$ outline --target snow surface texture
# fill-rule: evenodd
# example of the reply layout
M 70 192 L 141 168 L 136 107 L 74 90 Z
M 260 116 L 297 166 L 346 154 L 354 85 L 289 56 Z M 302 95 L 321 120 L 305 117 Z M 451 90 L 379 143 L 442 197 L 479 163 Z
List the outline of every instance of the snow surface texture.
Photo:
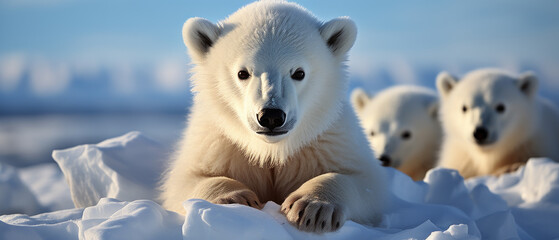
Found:
M 157 195 L 157 186 L 167 158 L 164 148 L 156 142 L 145 137 L 138 132 L 131 132 L 120 137 L 106 140 L 98 144 L 80 145 L 70 149 L 53 151 L 52 156 L 62 170 L 70 186 L 73 201 L 76 207 L 85 207 L 95 205 L 102 197 L 108 197 L 126 201 L 130 201 L 138 199 L 155 199 Z
M 35 166 L 19 169 L 6 164 L 0 163 L 0 214 L 21 213 L 32 215 L 44 212 L 73 208 L 74 206 L 70 197 L 70 192 L 68 186 L 60 169 L 56 164 L 40 164 Z
M 339 239 L 551 239 L 559 237 L 557 222 L 559 218 L 559 165 L 548 159 L 531 159 L 526 166 L 513 173 L 497 177 L 482 177 L 465 181 L 456 171 L 445 169 L 432 169 L 423 181 L 415 182 L 405 175 L 391 168 L 386 168 L 391 178 L 389 183 L 394 194 L 391 207 L 386 213 L 380 226 L 372 228 L 348 220 L 339 231 L 320 235 L 299 231 L 288 223 L 276 203 L 268 202 L 262 211 L 240 205 L 217 205 L 201 200 L 190 200 L 183 202 L 187 214 L 183 216 L 165 210 L 154 201 L 154 188 L 164 164 L 161 159 L 168 154 L 166 149 L 136 132 L 93 145 L 85 145 L 62 151 L 55 151 L 53 155 L 65 174 L 75 205 L 88 207 L 50 212 L 32 216 L 21 214 L 0 215 L 0 239 Z M 55 210 L 63 206 L 53 204 L 54 196 L 34 197 L 35 194 L 48 195 L 45 186 L 59 184 L 61 177 L 54 174 L 51 166 L 29 170 L 34 179 L 10 167 L 0 165 L 0 207 L 5 213 L 27 208 L 26 214 L 40 209 Z M 68 201 L 68 194 L 59 194 L 64 188 L 56 190 L 61 202 Z M 39 178 L 46 175 L 47 180 Z

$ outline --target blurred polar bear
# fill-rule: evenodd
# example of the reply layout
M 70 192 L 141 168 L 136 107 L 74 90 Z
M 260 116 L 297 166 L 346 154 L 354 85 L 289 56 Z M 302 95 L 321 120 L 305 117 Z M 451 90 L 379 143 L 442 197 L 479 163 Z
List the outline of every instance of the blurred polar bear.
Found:
M 363 128 L 368 137 L 369 142 L 377 157 L 384 166 L 390 166 L 398 169 L 416 180 L 422 180 L 426 172 L 435 165 L 442 134 L 441 127 L 437 117 L 438 99 L 436 92 L 427 88 L 416 86 L 401 85 L 389 88 L 380 92 L 373 96 L 369 96 L 361 89 L 355 89 L 351 95 L 351 101 Z
M 441 97 L 441 106 L 440 113 L 444 131 L 444 140 L 442 146 L 439 165 L 443 167 L 457 169 L 465 178 L 483 175 L 496 175 L 515 170 L 526 162 L 530 157 L 547 157 L 559 161 L 559 112 L 551 103 L 537 96 L 538 79 L 531 73 L 526 73 L 516 76 L 497 69 L 480 69 L 466 74 L 461 80 L 445 72 L 440 73 L 437 78 L 437 87 Z

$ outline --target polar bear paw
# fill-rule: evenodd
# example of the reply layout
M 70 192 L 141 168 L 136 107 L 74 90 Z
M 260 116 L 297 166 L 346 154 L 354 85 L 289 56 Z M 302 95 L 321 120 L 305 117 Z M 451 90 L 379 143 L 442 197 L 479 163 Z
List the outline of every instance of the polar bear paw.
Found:
M 527 163 L 524 162 L 515 162 L 517 163 L 510 164 L 497 169 L 493 173 L 493 175 L 499 176 L 504 174 L 511 173 L 516 171 L 522 167 Z
M 262 205 L 257 196 L 253 191 L 246 189 L 242 190 L 236 190 L 218 197 L 213 202 L 217 204 L 240 204 L 248 206 L 259 209 L 262 209 Z
M 337 231 L 345 222 L 344 212 L 341 207 L 336 204 L 327 201 L 310 198 L 310 196 L 294 196 L 292 195 L 285 200 L 281 207 L 281 211 L 286 215 L 288 221 L 299 229 L 304 231 L 321 233 L 326 232 Z

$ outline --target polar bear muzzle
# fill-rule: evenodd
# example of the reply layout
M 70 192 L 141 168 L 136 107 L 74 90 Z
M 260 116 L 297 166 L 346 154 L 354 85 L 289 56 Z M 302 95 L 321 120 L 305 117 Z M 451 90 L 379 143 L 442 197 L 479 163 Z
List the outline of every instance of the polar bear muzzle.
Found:
M 489 134 L 488 130 L 484 127 L 480 126 L 481 127 L 476 127 L 476 128 L 473 133 L 474 138 L 479 145 L 481 145 L 486 144 Z
M 286 116 L 285 112 L 280 109 L 264 108 L 257 114 L 257 118 L 259 125 L 268 129 L 268 131 L 260 131 L 256 133 L 260 134 L 271 135 L 271 136 L 280 135 L 287 133 L 287 131 L 273 131 L 277 128 L 283 126 L 285 122 Z

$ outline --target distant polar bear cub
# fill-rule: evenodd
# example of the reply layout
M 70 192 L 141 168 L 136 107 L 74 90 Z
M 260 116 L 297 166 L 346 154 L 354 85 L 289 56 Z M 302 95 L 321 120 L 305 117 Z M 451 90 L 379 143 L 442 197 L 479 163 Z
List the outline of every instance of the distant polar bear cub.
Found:
M 183 213 L 182 201 L 196 197 L 220 204 L 237 203 L 259 208 L 268 200 L 281 204 L 281 210 L 290 222 L 302 230 L 320 232 L 338 230 L 347 219 L 366 224 L 375 224 L 386 203 L 387 192 L 384 171 L 367 145 L 351 107 L 344 98 L 346 90 L 345 65 L 346 55 L 356 39 L 356 26 L 350 19 L 342 17 L 323 23 L 303 8 L 293 3 L 273 1 L 262 1 L 247 5 L 216 25 L 202 18 L 191 18 L 183 26 L 183 37 L 194 65 L 192 78 L 194 97 L 187 127 L 164 181 L 161 197 L 165 208 Z
M 398 169 L 416 180 L 422 180 L 426 172 L 435 165 L 442 135 L 441 127 L 437 116 L 438 106 L 438 98 L 435 91 L 424 87 L 405 85 L 399 85 L 384 90 L 370 97 L 360 88 L 353 90 L 351 97 L 352 103 L 377 158 L 386 166 L 390 166 Z
M 547 101 L 537 97 L 538 79 L 531 73 L 526 73 L 517 77 L 497 69 L 481 69 L 469 73 L 460 80 L 445 72 L 440 73 L 437 79 L 437 87 L 441 96 L 441 109 L 440 113 L 445 135 L 439 162 L 439 166 L 457 169 L 465 178 L 491 174 L 496 175 L 514 170 L 523 164 L 531 157 L 547 157 L 559 161 L 559 112 Z

